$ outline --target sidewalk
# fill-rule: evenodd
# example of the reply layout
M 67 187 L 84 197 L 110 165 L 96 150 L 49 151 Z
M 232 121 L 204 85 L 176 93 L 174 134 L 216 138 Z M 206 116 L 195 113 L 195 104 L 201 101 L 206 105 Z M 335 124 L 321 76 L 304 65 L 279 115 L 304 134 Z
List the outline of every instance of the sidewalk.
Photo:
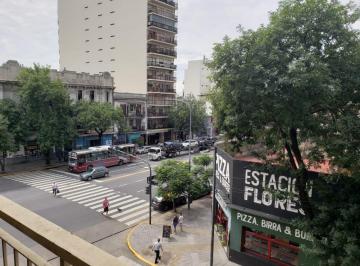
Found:
M 170 238 L 165 238 L 161 240 L 164 251 L 162 255 L 162 259 L 159 265 L 172 265 L 180 266 L 184 265 L 188 266 L 209 265 L 210 259 L 211 225 L 211 198 L 207 197 L 193 202 L 189 211 L 185 205 L 177 209 L 177 213 L 183 212 L 184 220 L 183 232 L 180 232 L 180 227 L 177 234 L 172 234 Z M 151 225 L 144 223 L 135 227 L 129 232 L 128 239 L 128 247 L 132 249 L 134 254 L 144 261 L 148 261 L 147 265 L 153 265 L 155 256 L 153 251 L 151 251 L 152 244 L 157 240 L 157 238 L 162 236 L 162 225 L 170 225 L 175 214 L 172 210 L 168 212 L 154 217 Z M 238 265 L 228 261 L 222 245 L 215 234 L 214 247 L 214 265 L 223 266 L 227 266 Z
M 22 172 L 36 171 L 39 170 L 49 169 L 61 167 L 67 165 L 67 162 L 58 162 L 58 161 L 54 159 L 52 160 L 50 165 L 46 165 L 45 161 L 44 159 L 41 159 L 37 160 L 32 160 L 19 162 L 11 164 L 7 164 L 5 167 L 5 172 L 0 172 L 0 177 L 3 175 L 9 175 Z

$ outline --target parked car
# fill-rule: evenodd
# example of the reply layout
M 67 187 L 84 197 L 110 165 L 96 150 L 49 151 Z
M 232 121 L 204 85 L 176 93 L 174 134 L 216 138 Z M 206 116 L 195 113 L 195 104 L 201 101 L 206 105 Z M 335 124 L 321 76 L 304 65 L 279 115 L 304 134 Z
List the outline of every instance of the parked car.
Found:
M 85 172 L 80 175 L 80 179 L 84 181 L 89 181 L 96 178 L 100 178 L 102 177 L 109 176 L 109 169 L 104 166 L 98 166 L 90 168 L 89 169 L 89 170 Z
M 153 198 L 152 199 L 152 206 L 154 210 L 165 211 L 169 210 L 173 208 L 173 202 L 168 200 L 164 200 L 163 197 L 155 197 Z M 187 203 L 186 197 L 185 196 L 181 196 L 175 199 L 175 205 L 176 207 Z
M 162 147 L 153 147 L 149 149 L 148 156 L 149 160 L 154 160 L 152 161 L 159 160 L 160 160 L 165 157 L 165 155 L 164 151 Z
M 149 150 L 151 147 L 152 146 L 140 146 L 142 147 L 138 147 L 136 150 L 136 153 L 139 154 L 147 154 Z
M 197 140 L 185 140 L 182 144 L 183 148 L 185 149 L 189 147 L 189 142 L 192 149 L 193 148 L 194 148 L 198 146 L 199 144 Z

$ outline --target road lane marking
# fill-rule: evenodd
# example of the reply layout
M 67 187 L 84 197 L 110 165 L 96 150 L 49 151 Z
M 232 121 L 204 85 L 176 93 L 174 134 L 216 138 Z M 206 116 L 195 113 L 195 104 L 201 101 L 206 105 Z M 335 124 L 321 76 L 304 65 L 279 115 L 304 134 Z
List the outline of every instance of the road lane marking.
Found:
M 52 171 L 60 173 L 64 175 L 68 175 L 73 176 L 79 178 L 79 174 L 75 174 L 70 172 L 61 171 L 61 170 L 52 169 L 49 171 Z
M 149 205 L 148 203 L 144 203 L 138 206 L 125 211 L 123 211 L 117 214 L 111 216 L 112 218 L 116 218 L 127 214 L 131 213 L 133 214 L 129 215 L 128 215 L 120 219 L 124 219 L 124 221 L 136 216 L 140 214 L 137 212 L 133 213 L 132 212 L 136 210 L 137 210 L 148 207 Z M 145 209 L 145 211 L 148 211 L 148 209 Z M 142 211 L 144 211 L 143 209 Z M 130 216 L 132 217 L 129 217 Z M 119 222 L 119 219 L 118 220 Z
M 139 211 L 131 214 L 119 219 L 116 219 L 120 222 L 123 222 L 131 219 L 132 218 L 144 213 L 145 213 L 149 211 L 146 207 L 145 209 Z M 147 203 L 145 204 L 144 205 L 144 206 L 141 206 L 130 209 L 129 211 L 134 211 L 132 210 L 139 209 L 145 207 L 146 204 L 147 205 L 149 204 Z M 119 216 L 124 215 L 126 211 L 122 213 L 121 212 Z
M 142 173 L 145 173 L 149 171 L 138 171 L 140 172 L 136 172 L 129 174 L 120 176 L 109 178 L 104 179 L 106 180 L 95 180 L 96 182 L 100 182 L 100 183 L 104 182 L 108 182 L 114 180 L 120 179 L 134 175 Z
M 129 196 L 122 197 L 112 201 L 109 203 L 113 202 L 116 202 L 126 199 L 133 197 L 129 195 Z M 97 209 L 101 207 L 102 207 L 102 203 L 91 207 L 89 208 L 93 209 Z M 86 204 L 85 206 L 91 206 L 87 204 Z M 92 203 L 91 205 L 93 205 Z
M 103 195 L 101 196 L 105 197 L 107 193 L 114 191 L 112 190 L 104 190 L 104 188 L 101 192 L 101 190 L 97 190 L 100 192 L 96 193 L 90 193 L 89 195 L 78 198 L 77 196 L 77 198 L 73 198 L 72 201 L 76 201 L 74 202 L 78 201 L 94 197 L 95 196 Z
M 123 187 L 129 185 L 127 184 L 123 184 L 121 185 L 117 186 L 119 187 Z
M 79 202 L 77 203 L 82 204 L 87 203 L 83 206 L 89 207 L 88 206 L 94 205 L 99 203 L 98 199 L 99 200 L 104 199 L 105 196 L 103 195 L 102 196 L 98 196 L 90 199 L 87 199 Z M 106 195 L 106 197 L 109 199 L 107 200 L 113 199 L 118 197 L 119 195 L 114 192 L 112 192 Z
M 101 188 L 97 187 L 94 189 L 90 189 L 85 191 L 87 192 L 79 194 L 78 193 L 74 193 L 74 195 L 69 197 L 67 195 L 67 199 L 71 200 L 81 198 L 88 195 L 90 196 L 94 196 L 99 194 L 105 190 L 109 192 L 112 192 L 113 190 L 106 188 Z
M 144 189 L 137 191 L 137 193 L 144 192 L 146 190 Z

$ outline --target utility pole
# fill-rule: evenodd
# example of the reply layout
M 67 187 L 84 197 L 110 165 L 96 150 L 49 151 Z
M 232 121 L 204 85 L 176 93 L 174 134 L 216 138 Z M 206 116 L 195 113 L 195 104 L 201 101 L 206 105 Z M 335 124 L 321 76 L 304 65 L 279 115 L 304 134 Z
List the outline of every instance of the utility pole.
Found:
M 210 266 L 213 266 L 214 246 L 214 230 L 215 220 L 215 216 L 216 208 L 215 210 L 216 200 L 215 196 L 216 192 L 216 171 L 217 167 L 216 160 L 217 148 L 215 145 L 214 154 L 214 163 L 213 182 L 213 186 L 212 205 L 212 221 L 211 238 L 211 242 L 210 261 Z

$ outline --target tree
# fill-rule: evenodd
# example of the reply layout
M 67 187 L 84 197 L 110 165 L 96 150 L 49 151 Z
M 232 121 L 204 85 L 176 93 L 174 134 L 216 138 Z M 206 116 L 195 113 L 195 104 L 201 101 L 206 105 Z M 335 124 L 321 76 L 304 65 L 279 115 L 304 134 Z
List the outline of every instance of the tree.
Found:
M 193 161 L 195 165 L 199 165 L 204 167 L 204 169 L 208 169 L 206 168 L 211 164 L 212 160 L 212 159 L 209 155 L 205 154 L 203 154 L 199 156 L 193 158 Z
M 189 110 L 189 105 L 191 106 L 192 122 L 192 133 L 199 134 L 205 131 L 206 113 L 206 109 L 205 102 L 192 96 L 188 96 L 188 97 L 180 99 L 183 101 L 177 101 L 176 105 L 172 107 L 169 113 L 169 120 L 171 127 L 175 128 L 180 134 L 182 140 L 185 140 L 185 136 L 189 131 L 189 122 L 190 117 Z M 190 135 L 189 138 L 193 138 Z
M 176 212 L 175 199 L 183 195 L 188 193 L 191 187 L 192 182 L 188 164 L 184 162 L 173 160 L 166 160 L 156 167 L 156 178 L 158 181 L 158 195 L 162 197 L 166 200 L 169 200 L 173 202 L 173 208 Z
M 8 120 L 1 114 L 0 115 L 0 152 L 2 153 L 0 163 L 1 167 L 1 171 L 4 172 L 5 170 L 5 160 L 7 156 L 7 152 L 9 151 L 13 151 L 15 146 L 15 141 L 12 134 L 10 133 Z
M 90 102 L 85 102 L 85 101 L 78 104 L 77 109 L 77 123 L 82 129 L 89 130 L 94 130 L 97 132 L 100 146 L 103 133 L 112 128 L 116 125 L 120 129 L 125 129 L 125 121 L 123 113 L 121 108 L 117 108 L 113 107 L 110 103 Z
M 55 148 L 61 149 L 72 140 L 75 135 L 75 128 L 73 118 L 73 111 L 69 95 L 67 91 L 59 80 L 51 81 L 49 68 L 40 66 L 35 64 L 33 68 L 24 68 L 20 73 L 18 79 L 20 83 L 19 95 L 20 97 L 20 104 L 24 110 L 24 117 L 26 117 L 28 131 L 34 134 L 41 151 L 45 156 L 46 164 L 50 164 L 51 151 Z
M 2 159 L 0 163 L 1 165 L 1 171 L 5 171 L 5 161 L 8 152 L 15 151 L 18 149 L 20 143 L 22 143 L 26 134 L 25 129 L 22 113 L 19 106 L 13 101 L 9 99 L 0 100 L 0 114 L 2 117 L 2 127 L 3 131 L 1 139 L 0 150 L 2 154 Z
M 211 96 L 218 128 L 225 131 L 228 138 L 237 140 L 232 148 L 237 150 L 249 144 L 262 144 L 264 150 L 258 155 L 272 163 L 269 159 L 271 154 L 272 160 L 292 169 L 292 174 L 297 177 L 297 186 L 300 204 L 306 214 L 303 226 L 312 229 L 317 235 L 313 252 L 322 258 L 325 264 L 343 265 L 358 259 L 360 255 L 359 230 L 355 227 L 360 221 L 359 213 L 360 199 L 355 195 L 344 194 L 350 197 L 346 199 L 339 197 L 350 210 L 330 210 L 329 197 L 322 198 L 322 202 L 315 202 L 309 199 L 306 189 L 310 166 L 320 164 L 327 160 L 347 177 L 349 183 L 358 185 L 360 178 L 359 168 L 360 164 L 360 123 L 359 119 L 360 99 L 359 89 L 360 85 L 359 73 L 360 65 L 360 34 L 351 27 L 360 17 L 360 11 L 352 5 L 341 5 L 338 1 L 322 0 L 287 0 L 281 2 L 277 11 L 271 14 L 269 25 L 260 27 L 257 31 L 240 31 L 241 37 L 232 40 L 226 37 L 223 42 L 214 46 L 213 60 L 209 65 L 212 70 L 215 87 Z M 323 195 L 328 194 L 336 180 L 341 180 L 329 175 L 324 177 L 326 185 L 319 189 Z M 345 189 L 339 193 L 347 193 Z
M 210 180 L 208 180 L 212 177 L 213 173 L 213 169 L 208 167 L 211 163 L 212 162 L 212 158 L 205 154 L 193 158 L 193 161 L 194 165 L 192 168 L 192 178 L 193 180 L 191 190 L 191 195 L 196 198 L 200 195 L 204 195 L 204 193 L 208 193 L 211 190 L 210 185 Z

